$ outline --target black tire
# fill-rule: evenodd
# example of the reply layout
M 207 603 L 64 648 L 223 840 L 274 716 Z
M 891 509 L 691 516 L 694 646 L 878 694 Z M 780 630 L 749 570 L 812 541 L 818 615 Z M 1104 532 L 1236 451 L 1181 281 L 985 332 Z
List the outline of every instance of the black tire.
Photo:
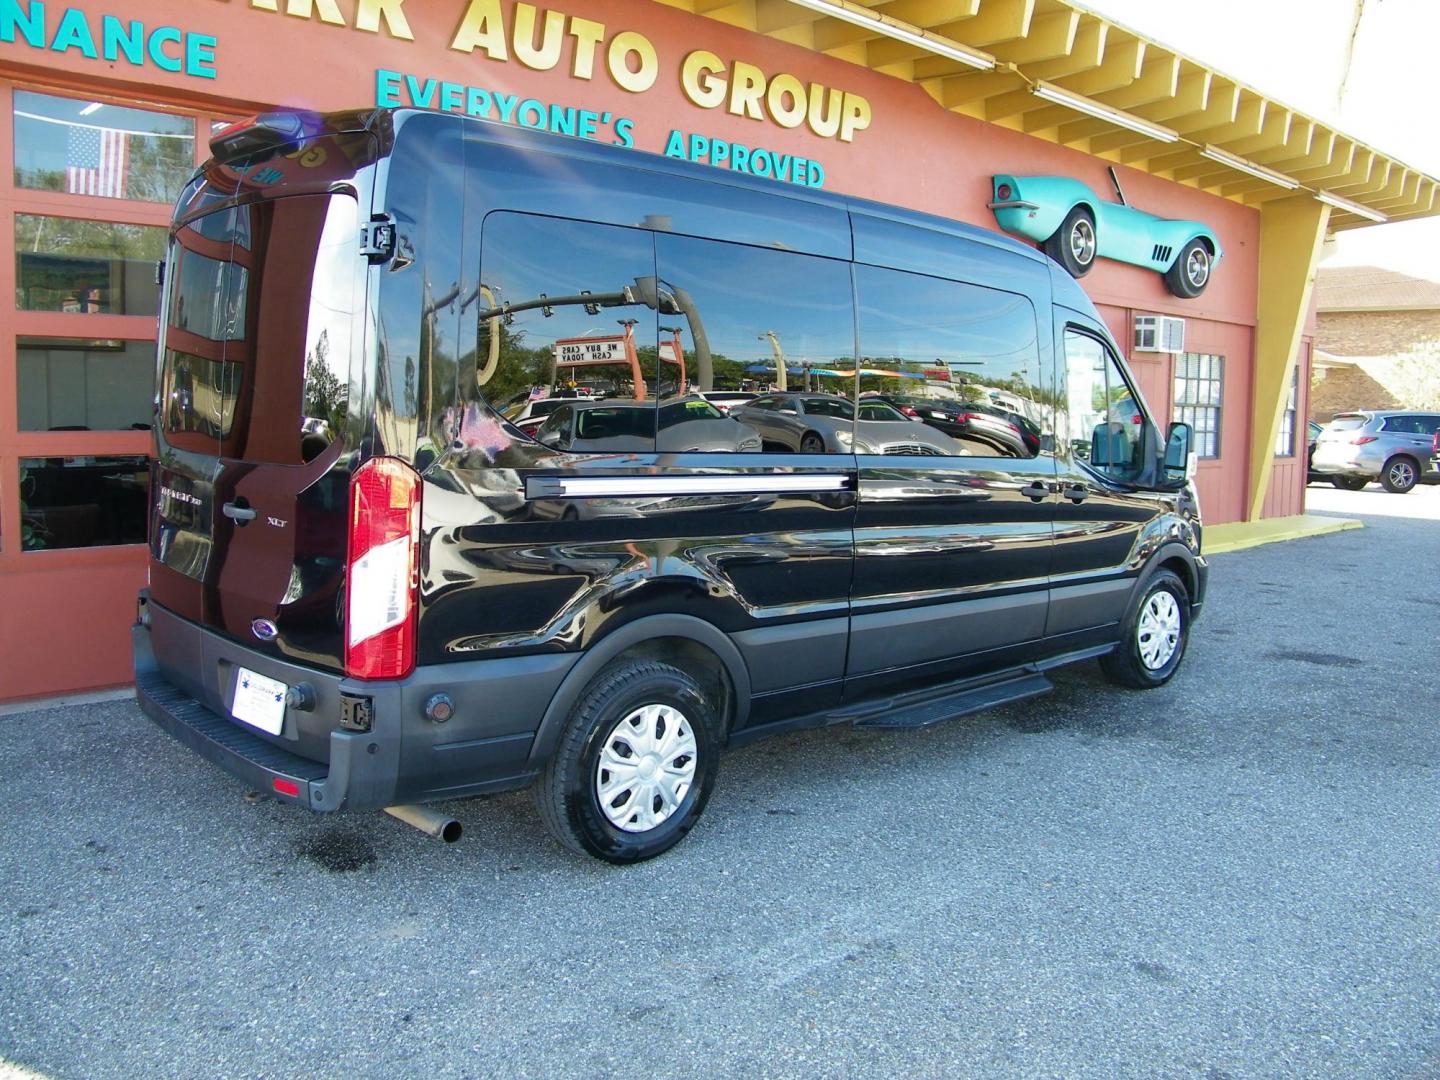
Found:
M 1170 570 L 1159 570 L 1151 577 L 1138 601 L 1133 606 L 1123 624 L 1121 642 L 1114 651 L 1101 658 L 1102 669 L 1109 680 L 1123 686 L 1139 689 L 1149 689 L 1161 686 L 1170 680 L 1178 669 L 1185 653 L 1190 622 L 1190 603 L 1188 591 L 1180 578 Z M 1178 634 L 1171 651 L 1164 663 L 1151 667 L 1142 654 L 1141 633 L 1142 617 L 1157 593 L 1166 593 L 1174 602 L 1179 621 Z
M 1410 492 L 1418 483 L 1421 473 L 1420 466 L 1416 460 L 1405 455 L 1396 455 L 1386 462 L 1380 474 L 1380 481 L 1385 490 L 1392 493 L 1402 494 Z
M 616 864 L 630 864 L 658 856 L 679 842 L 696 823 L 707 802 L 718 771 L 719 721 L 697 682 L 681 669 L 659 661 L 620 660 L 602 670 L 579 697 L 557 745 L 535 785 L 535 798 L 542 820 L 554 837 L 568 850 Z M 613 824 L 599 801 L 601 754 L 609 745 L 627 748 L 621 728 L 628 718 L 647 705 L 667 706 L 681 714 L 695 741 L 693 777 L 674 809 L 659 823 L 643 831 L 630 831 Z M 624 813 L 625 803 L 620 803 L 618 813 Z M 632 791 L 628 801 L 633 804 L 636 796 Z
M 1368 485 L 1368 479 L 1361 477 L 1331 476 L 1330 481 L 1334 487 L 1344 490 L 1355 491 L 1361 490 Z
M 799 452 L 807 454 L 822 454 L 826 453 L 824 438 L 815 432 L 807 432 L 802 437 L 800 444 Z
M 1068 213 L 1061 225 L 1042 245 L 1042 249 L 1074 278 L 1084 277 L 1094 265 L 1098 247 L 1093 215 L 1082 206 L 1077 206 Z
M 1164 276 L 1167 288 L 1175 296 L 1188 299 L 1198 297 L 1205 289 L 1208 284 L 1213 266 L 1213 259 L 1207 246 L 1200 239 L 1193 239 L 1184 246 Z

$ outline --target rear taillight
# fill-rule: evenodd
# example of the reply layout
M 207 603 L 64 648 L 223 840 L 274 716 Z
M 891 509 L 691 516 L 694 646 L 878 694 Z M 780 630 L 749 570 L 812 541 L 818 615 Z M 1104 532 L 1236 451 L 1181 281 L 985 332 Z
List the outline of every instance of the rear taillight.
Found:
M 920 414 L 916 408 L 906 405 L 900 405 L 899 410 L 901 413 L 909 417 L 918 417 Z
M 1432 453 L 1440 454 L 1440 430 L 1438 430 L 1432 437 Z
M 1005 201 L 1010 199 L 1013 192 L 1009 184 L 1002 183 L 997 187 L 996 192 L 997 199 L 1001 201 Z
M 1378 437 L 1369 435 L 1355 436 L 1351 441 L 1353 445 L 1364 445 L 1376 441 Z
M 420 478 L 406 463 L 394 458 L 376 457 L 363 464 L 351 479 L 348 549 L 345 668 L 349 676 L 370 679 L 400 678 L 410 673 L 415 662 L 420 504 Z

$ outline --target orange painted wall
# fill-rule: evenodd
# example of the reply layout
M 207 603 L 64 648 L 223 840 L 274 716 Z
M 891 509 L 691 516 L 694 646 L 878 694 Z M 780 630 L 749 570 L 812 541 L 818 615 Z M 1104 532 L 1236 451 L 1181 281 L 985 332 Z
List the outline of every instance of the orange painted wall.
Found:
M 136 593 L 145 580 L 146 550 L 139 546 L 98 551 L 94 560 L 81 560 L 75 552 L 36 553 L 27 572 L 7 574 L 0 578 L 4 593 L 4 611 L 0 613 L 0 701 L 115 686 L 131 681 L 129 626 L 134 622 Z

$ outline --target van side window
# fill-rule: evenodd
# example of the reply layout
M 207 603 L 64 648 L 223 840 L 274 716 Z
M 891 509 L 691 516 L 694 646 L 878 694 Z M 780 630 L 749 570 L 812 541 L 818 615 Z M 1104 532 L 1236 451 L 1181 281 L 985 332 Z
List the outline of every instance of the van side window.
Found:
M 1060 434 L 1068 442 L 1074 457 L 1087 462 L 1093 470 L 1125 482 L 1134 481 L 1143 469 L 1142 452 L 1147 415 L 1139 397 L 1126 380 L 1116 357 L 1100 339 L 1070 329 L 1065 332 L 1065 361 L 1062 394 L 1065 405 Z
M 949 454 L 1033 459 L 1053 428 L 1052 396 L 1045 392 L 1034 308 L 1026 296 L 922 275 L 862 265 L 856 268 L 860 323 L 860 393 L 889 405 L 905 417 L 922 422 L 947 440 Z
M 480 284 L 474 301 L 480 310 L 473 378 L 481 396 L 495 409 L 532 397 L 574 397 L 568 436 L 572 453 L 649 452 L 655 448 L 656 408 L 652 382 L 657 350 L 654 255 L 651 235 L 646 231 L 507 212 L 489 214 L 482 225 Z
M 740 422 L 727 432 L 726 420 L 710 420 L 701 446 L 710 453 L 754 449 L 756 436 L 772 452 L 849 453 L 855 373 L 854 319 L 849 264 L 837 260 L 657 233 L 656 248 L 660 282 L 660 344 L 655 384 L 670 395 L 715 390 L 779 391 L 732 407 L 727 419 Z M 820 403 L 814 415 L 797 403 L 801 397 Z M 665 439 L 677 437 L 667 429 L 661 433 L 663 451 Z

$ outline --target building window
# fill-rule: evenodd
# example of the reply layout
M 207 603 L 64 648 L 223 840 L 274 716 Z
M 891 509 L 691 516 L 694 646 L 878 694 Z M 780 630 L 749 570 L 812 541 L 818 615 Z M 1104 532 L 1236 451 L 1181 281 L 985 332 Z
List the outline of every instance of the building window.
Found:
M 1292 373 L 1292 379 L 1277 435 L 1274 452 L 1276 457 L 1293 457 L 1295 453 L 1295 439 L 1299 366 L 1298 362 Z
M 1220 435 L 1222 414 L 1224 357 L 1212 354 L 1183 353 L 1176 365 L 1173 419 L 1190 425 L 1194 432 L 1193 447 L 1200 458 L 1218 458 L 1221 453 Z
M 162 227 L 25 214 L 15 214 L 16 308 L 23 310 L 71 313 L 155 316 L 158 310 L 157 264 L 164 256 L 166 230 Z
M 21 459 L 19 463 L 22 549 L 27 551 L 143 543 L 146 538 L 146 514 L 148 502 L 148 465 L 145 456 L 76 456 L 63 458 Z
M 150 341 L 105 340 L 19 336 L 17 344 L 17 388 L 19 431 L 115 431 L 148 429 L 152 413 L 155 347 Z
M 98 102 L 17 90 L 14 94 L 14 183 L 17 188 L 56 191 L 70 194 L 171 204 L 194 169 L 195 127 L 194 119 Z

